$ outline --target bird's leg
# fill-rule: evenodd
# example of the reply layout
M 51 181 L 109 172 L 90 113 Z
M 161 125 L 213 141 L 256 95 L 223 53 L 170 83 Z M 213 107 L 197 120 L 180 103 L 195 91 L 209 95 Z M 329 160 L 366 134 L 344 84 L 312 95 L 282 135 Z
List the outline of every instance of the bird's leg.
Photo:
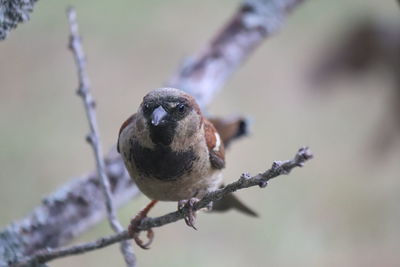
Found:
M 194 210 L 194 206 L 198 201 L 199 203 L 199 199 L 194 197 L 187 200 L 182 200 L 178 201 L 178 210 L 181 211 L 186 208 L 188 211 L 188 216 L 187 214 L 184 218 L 185 222 L 188 226 L 193 228 L 193 229 L 197 230 L 197 229 L 194 225 L 196 217 L 196 213 Z
M 148 213 L 154 206 L 158 201 L 156 200 L 152 200 L 149 204 L 136 215 L 131 221 L 128 229 L 129 235 L 129 236 L 133 238 L 138 246 L 144 249 L 149 249 L 149 247 L 152 242 L 154 237 L 154 233 L 152 229 L 151 228 L 147 230 L 147 234 L 148 242 L 144 244 L 142 240 L 139 237 L 141 230 L 138 229 L 138 227 L 144 218 L 146 218 Z

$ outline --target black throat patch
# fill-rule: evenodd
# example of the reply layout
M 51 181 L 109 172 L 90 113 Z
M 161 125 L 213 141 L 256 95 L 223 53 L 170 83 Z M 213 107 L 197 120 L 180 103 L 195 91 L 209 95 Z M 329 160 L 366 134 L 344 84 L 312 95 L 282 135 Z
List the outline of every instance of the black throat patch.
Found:
M 139 171 L 149 176 L 152 176 L 158 179 L 166 181 L 170 180 L 174 180 L 185 174 L 190 173 L 194 162 L 197 158 L 194 152 L 191 148 L 186 151 L 180 152 L 173 152 L 170 147 L 161 145 L 156 145 L 155 149 L 143 148 L 139 143 L 135 142 L 131 145 L 130 156 L 135 163 Z
M 149 122 L 150 136 L 151 140 L 156 144 L 161 144 L 165 146 L 169 146 L 172 142 L 174 137 L 177 124 L 176 122 L 168 122 L 168 124 L 164 126 L 152 126 Z

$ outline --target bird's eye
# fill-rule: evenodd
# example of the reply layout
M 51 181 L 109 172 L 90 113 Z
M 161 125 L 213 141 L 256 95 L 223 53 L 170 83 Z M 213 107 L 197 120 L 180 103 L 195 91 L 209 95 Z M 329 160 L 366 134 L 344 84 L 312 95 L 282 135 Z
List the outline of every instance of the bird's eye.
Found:
M 181 104 L 178 105 L 177 108 L 180 113 L 182 113 L 186 110 L 186 106 L 185 105 L 181 103 Z
M 150 105 L 148 103 L 144 104 L 143 108 L 144 106 L 144 111 L 148 111 L 150 109 Z

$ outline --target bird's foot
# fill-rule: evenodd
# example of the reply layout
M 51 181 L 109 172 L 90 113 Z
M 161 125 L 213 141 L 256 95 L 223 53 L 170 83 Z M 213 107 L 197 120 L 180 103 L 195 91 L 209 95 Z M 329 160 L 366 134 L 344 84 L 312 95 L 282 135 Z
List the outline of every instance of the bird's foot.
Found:
M 188 216 L 187 214 L 184 218 L 186 225 L 193 228 L 193 229 L 197 230 L 197 229 L 194 224 L 195 224 L 196 215 L 196 211 L 194 211 L 194 206 L 198 201 L 199 203 L 199 199 L 195 198 L 191 198 L 188 200 L 180 200 L 178 203 L 178 210 L 181 211 L 186 208 L 188 211 Z
M 148 249 L 152 242 L 154 238 L 154 233 L 152 229 L 151 228 L 147 230 L 146 229 L 148 241 L 145 244 L 139 237 L 141 230 L 137 229 L 143 219 L 147 217 L 148 216 L 140 217 L 139 218 L 139 214 L 132 219 L 129 228 L 128 227 L 129 236 L 133 238 L 136 244 L 143 249 Z
M 131 220 L 128 230 L 129 236 L 133 238 L 136 244 L 143 249 L 148 249 L 154 238 L 154 233 L 152 229 L 152 228 L 146 230 L 147 234 L 148 241 L 145 243 L 141 240 L 139 236 L 141 231 L 142 230 L 138 229 L 139 226 L 143 220 L 143 219 L 147 218 L 147 215 L 150 210 L 157 202 L 156 200 L 153 200 Z

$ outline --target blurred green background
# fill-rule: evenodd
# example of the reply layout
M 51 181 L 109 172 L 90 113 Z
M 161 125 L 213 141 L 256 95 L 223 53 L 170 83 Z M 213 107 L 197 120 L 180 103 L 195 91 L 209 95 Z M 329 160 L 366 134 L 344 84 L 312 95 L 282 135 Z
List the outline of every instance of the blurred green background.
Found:
M 214 115 L 246 114 L 254 119 L 251 137 L 236 142 L 227 153 L 226 181 L 237 179 L 244 170 L 254 174 L 268 168 L 274 160 L 290 159 L 301 145 L 309 145 L 316 157 L 301 169 L 295 169 L 291 175 L 273 180 L 266 189 L 253 188 L 236 193 L 259 212 L 261 219 L 249 218 L 235 212 L 219 215 L 200 214 L 197 221 L 198 231 L 187 228 L 182 221 L 155 230 L 156 236 L 151 249 L 147 251 L 136 249 L 139 266 L 400 266 L 400 179 L 400 138 L 395 140 L 388 151 L 378 153 L 374 146 L 394 88 L 392 80 L 383 72 L 371 72 L 364 76 L 343 78 L 327 85 L 331 93 L 324 93 L 307 80 L 307 74 L 324 53 L 324 48 L 337 41 L 336 36 L 365 14 L 369 14 L 381 20 L 399 20 L 400 10 L 394 1 L 354 0 L 309 0 L 288 17 L 278 34 L 268 39 L 237 72 L 215 99 L 209 111 Z M 230 0 L 214 1 L 137 1 L 60 1 L 39 0 L 29 22 L 19 26 L 0 46 L 0 228 L 24 216 L 48 194 L 72 178 L 93 169 L 92 153 L 84 138 L 88 130 L 81 101 L 75 94 L 77 84 L 76 71 L 71 54 L 67 49 L 68 28 L 65 11 L 68 4 L 76 7 L 95 98 L 104 150 L 115 144 L 119 127 L 123 120 L 136 110 L 145 92 L 162 85 L 177 68 L 184 57 L 201 48 L 221 27 L 234 11 L 239 2 Z M 93 253 L 52 261 L 49 266 L 125 266 L 117 245 Z M 143 196 L 123 206 L 119 214 L 124 226 L 148 200 Z M 74 242 L 87 241 L 112 232 L 104 222 Z M 162 203 L 150 214 L 161 215 L 176 208 L 176 203 Z

